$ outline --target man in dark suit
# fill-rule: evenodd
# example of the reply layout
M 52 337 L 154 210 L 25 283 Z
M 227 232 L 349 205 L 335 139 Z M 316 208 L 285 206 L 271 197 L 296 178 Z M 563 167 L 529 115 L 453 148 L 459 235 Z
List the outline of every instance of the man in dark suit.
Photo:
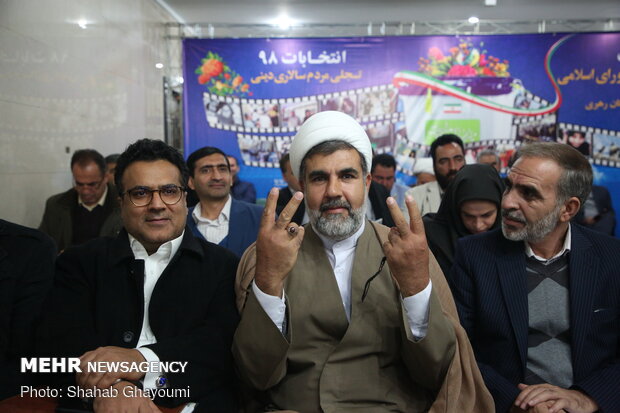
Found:
M 59 251 L 63 250 L 69 246 L 83 243 L 99 236 L 116 235 L 120 229 L 120 218 L 118 214 L 118 197 L 114 186 L 109 183 L 106 174 L 106 166 L 103 156 L 95 150 L 89 149 L 75 151 L 71 160 L 71 168 L 74 184 L 73 188 L 51 197 L 47 200 L 41 224 L 38 229 L 47 234 L 54 240 Z
M 520 148 L 517 159 L 507 177 L 507 187 L 502 200 L 502 230 L 460 239 L 454 266 L 449 278 L 462 323 L 468 333 L 486 384 L 494 398 L 497 412 L 620 412 L 620 284 L 618 276 L 620 265 L 620 241 L 570 222 L 590 192 L 592 171 L 587 159 L 570 146 L 554 143 L 531 143 Z
M 238 173 L 240 169 L 237 158 L 231 155 L 227 155 L 229 163 L 232 176 L 232 181 L 231 194 L 233 198 L 242 201 L 250 203 L 256 203 L 256 190 L 254 184 L 250 182 L 240 180 Z
M 219 149 L 214 147 L 204 147 L 194 152 L 188 157 L 187 162 L 190 175 L 188 186 L 195 191 L 200 202 L 189 209 L 187 220 L 188 225 L 196 236 L 231 250 L 240 258 L 249 245 L 256 241 L 263 208 L 257 205 L 234 199 L 230 193 L 232 178 L 227 156 Z
M 235 411 L 234 374 L 230 348 L 238 317 L 234 304 L 233 284 L 238 258 L 223 248 L 196 238 L 186 226 L 187 209 L 185 200 L 188 171 L 181 154 L 161 141 L 143 139 L 129 146 L 118 160 L 115 179 L 119 191 L 124 230 L 115 238 L 103 237 L 65 251 L 57 260 L 55 283 L 47 306 L 46 319 L 43 325 L 44 353 L 56 357 L 81 357 L 82 372 L 76 374 L 77 383 L 81 388 L 118 389 L 117 397 L 94 397 L 94 411 L 154 411 L 156 405 L 147 397 L 131 397 L 139 386 L 157 395 L 155 403 L 173 407 L 190 402 L 199 402 L 194 411 Z M 145 362 L 189 362 L 183 370 L 159 373 L 151 369 L 146 373 L 134 370 L 103 373 L 88 372 L 86 362 L 115 362 L 136 366 Z
M 292 172 L 289 153 L 285 153 L 280 160 L 280 168 L 282 173 L 283 179 L 287 182 L 288 186 L 280 189 L 276 207 L 276 214 L 279 215 L 292 198 L 295 192 L 300 192 L 302 190 L 298 180 Z M 307 223 L 310 220 L 305 212 L 305 204 L 301 203 L 294 215 L 291 221 L 299 225 Z
M 71 245 L 77 245 L 97 237 L 107 235 L 116 235 L 120 229 L 120 219 L 118 213 L 118 201 L 114 189 L 106 176 L 106 166 L 102 155 L 93 149 L 80 149 L 74 153 L 71 159 L 71 172 L 73 176 L 73 188 L 49 198 L 45 204 L 45 209 L 39 230 L 47 234 L 54 240 L 59 252 Z
M 36 230 L 0 220 L 0 373 L 0 400 L 18 393 L 21 385 L 33 385 L 32 378 L 20 372 L 20 357 L 32 357 L 34 352 L 35 330 L 44 300 L 52 285 L 56 252 L 53 241 L 47 236 Z
M 382 185 L 374 181 L 370 181 L 368 193 L 369 206 L 366 211 L 367 218 L 373 221 L 376 221 L 388 227 L 393 227 L 395 224 L 389 210 L 386 202 L 391 193 Z
M 615 216 L 615 212 L 613 208 L 610 193 L 604 186 L 593 185 L 592 190 L 587 199 L 584 206 L 575 217 L 576 222 L 592 229 L 610 235 L 614 236 L 616 223 Z

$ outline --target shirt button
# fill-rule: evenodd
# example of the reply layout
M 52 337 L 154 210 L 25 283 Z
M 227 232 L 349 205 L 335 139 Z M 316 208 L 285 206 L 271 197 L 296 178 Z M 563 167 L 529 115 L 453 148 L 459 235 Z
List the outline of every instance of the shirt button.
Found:
M 134 333 L 131 331 L 125 331 L 123 334 L 123 341 L 126 343 L 128 343 L 132 341 L 134 337 Z

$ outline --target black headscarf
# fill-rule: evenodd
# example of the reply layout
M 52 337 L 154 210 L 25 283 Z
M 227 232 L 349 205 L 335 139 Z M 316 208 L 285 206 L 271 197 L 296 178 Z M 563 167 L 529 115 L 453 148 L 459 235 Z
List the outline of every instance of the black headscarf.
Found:
M 462 222 L 460 215 L 460 208 L 464 202 L 474 200 L 482 200 L 494 203 L 498 209 L 497 217 L 492 229 L 497 228 L 500 224 L 501 215 L 500 211 L 501 199 L 504 188 L 502 181 L 498 173 L 492 166 L 481 164 L 465 165 L 456 175 L 446 189 L 437 214 L 426 214 L 423 219 L 428 243 L 431 250 L 437 259 L 446 277 L 452 265 L 456 241 L 460 238 L 471 234 Z

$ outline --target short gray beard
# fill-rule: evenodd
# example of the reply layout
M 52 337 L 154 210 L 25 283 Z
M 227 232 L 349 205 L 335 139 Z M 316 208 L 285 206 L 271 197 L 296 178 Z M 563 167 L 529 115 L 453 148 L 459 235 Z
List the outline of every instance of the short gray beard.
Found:
M 306 204 L 310 223 L 315 230 L 322 235 L 336 241 L 341 241 L 353 235 L 361 226 L 365 217 L 366 211 L 366 200 L 360 208 L 355 209 L 351 208 L 350 204 L 345 200 L 334 200 L 322 204 L 319 210 L 311 210 Z M 323 217 L 321 209 L 328 206 L 340 206 L 348 209 L 348 215 L 345 217 L 339 214 L 329 214 Z
M 556 205 L 556 207 L 545 216 L 536 222 L 530 223 L 525 220 L 525 218 L 521 212 L 514 210 L 502 210 L 502 216 L 507 216 L 518 221 L 526 223 L 522 229 L 510 231 L 506 226 L 502 219 L 502 234 L 508 239 L 514 241 L 538 242 L 544 238 L 557 227 L 561 213 L 561 209 L 562 205 Z

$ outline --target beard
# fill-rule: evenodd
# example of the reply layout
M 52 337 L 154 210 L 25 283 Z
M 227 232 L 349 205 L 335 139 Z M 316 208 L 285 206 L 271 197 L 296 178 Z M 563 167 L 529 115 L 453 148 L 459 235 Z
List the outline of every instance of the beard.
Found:
M 458 171 L 456 170 L 450 170 L 447 175 L 443 175 L 439 174 L 436 170 L 435 173 L 436 179 L 439 185 L 442 190 L 445 190 L 449 184 L 454 178 L 456 175 Z
M 335 199 L 323 203 L 318 210 L 314 210 L 307 207 L 308 214 L 310 223 L 316 231 L 324 236 L 337 241 L 341 241 L 351 236 L 359 229 L 363 222 L 366 211 L 366 200 L 360 208 L 354 209 L 351 207 L 350 203 L 343 199 Z M 345 208 L 349 213 L 345 216 L 342 214 L 332 214 L 322 215 L 323 212 L 332 208 Z
M 507 227 L 502 220 L 502 234 L 508 239 L 514 241 L 519 241 L 536 242 L 541 240 L 557 227 L 561 213 L 561 205 L 556 205 L 555 208 L 542 218 L 535 222 L 528 222 L 520 211 L 514 210 L 502 210 L 502 217 L 506 217 L 512 220 L 525 224 L 525 226 L 518 230 L 512 230 Z

